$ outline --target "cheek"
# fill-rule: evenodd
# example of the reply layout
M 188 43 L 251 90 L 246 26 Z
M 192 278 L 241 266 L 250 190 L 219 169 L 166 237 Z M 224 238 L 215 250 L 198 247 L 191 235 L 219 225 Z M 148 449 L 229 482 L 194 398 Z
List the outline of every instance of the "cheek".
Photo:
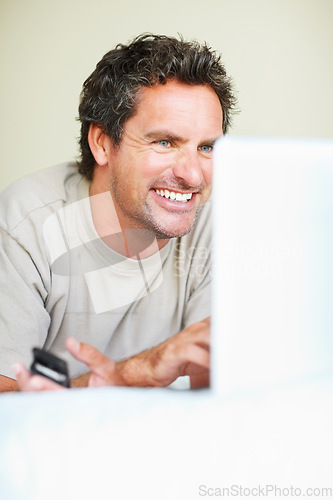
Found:
M 163 153 L 159 153 L 152 151 L 146 155 L 143 164 L 143 168 L 142 172 L 143 172 L 148 176 L 154 176 L 159 175 L 165 171 L 173 166 L 177 160 L 177 153 L 175 152 Z
M 210 186 L 212 184 L 213 174 L 213 168 L 212 161 L 209 161 L 209 163 L 204 165 L 203 166 L 202 170 L 204 179 L 205 179 L 206 184 Z

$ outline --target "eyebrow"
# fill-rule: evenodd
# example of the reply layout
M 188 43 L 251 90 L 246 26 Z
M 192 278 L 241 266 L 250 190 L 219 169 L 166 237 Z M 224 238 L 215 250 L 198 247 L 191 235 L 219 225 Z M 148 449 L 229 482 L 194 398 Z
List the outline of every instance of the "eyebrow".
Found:
M 174 134 L 169 131 L 165 130 L 158 130 L 150 132 L 149 132 L 143 137 L 147 140 L 159 140 L 163 139 L 167 140 L 171 142 L 182 142 L 184 143 L 188 141 L 188 140 L 180 136 Z M 201 141 L 201 144 L 206 145 L 213 146 L 217 140 L 222 134 L 217 137 L 211 138 Z
M 170 141 L 176 141 L 185 142 L 185 139 L 180 136 L 174 134 L 169 131 L 165 130 L 158 130 L 147 133 L 144 138 L 149 140 L 151 139 L 160 140 L 161 138 L 166 139 Z

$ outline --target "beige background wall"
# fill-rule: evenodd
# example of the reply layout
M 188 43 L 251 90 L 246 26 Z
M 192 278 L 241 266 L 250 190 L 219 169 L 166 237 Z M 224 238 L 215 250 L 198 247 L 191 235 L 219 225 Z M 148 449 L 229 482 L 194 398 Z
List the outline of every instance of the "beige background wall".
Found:
M 333 0 L 168 0 L 164 3 L 153 0 L 53 0 L 0 0 L 0 108 L 1 112 L 0 131 L 1 160 L 0 167 L 0 189 L 15 179 L 29 172 L 76 157 L 77 153 L 76 139 L 79 132 L 79 125 L 76 121 L 78 98 L 84 79 L 91 73 L 99 59 L 118 42 L 124 42 L 144 31 L 174 35 L 180 32 L 187 38 L 205 40 L 222 54 L 226 66 L 236 85 L 241 113 L 235 120 L 231 133 L 236 134 L 333 137 L 333 75 L 332 60 L 333 38 Z

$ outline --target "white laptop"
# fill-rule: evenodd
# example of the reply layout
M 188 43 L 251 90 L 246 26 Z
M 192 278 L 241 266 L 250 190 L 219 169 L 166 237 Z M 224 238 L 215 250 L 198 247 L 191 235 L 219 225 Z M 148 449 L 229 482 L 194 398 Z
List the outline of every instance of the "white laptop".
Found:
M 213 384 L 220 393 L 292 383 L 307 382 L 333 373 L 333 140 L 304 140 L 225 137 L 216 144 L 214 170 L 214 251 L 215 255 L 213 305 Z

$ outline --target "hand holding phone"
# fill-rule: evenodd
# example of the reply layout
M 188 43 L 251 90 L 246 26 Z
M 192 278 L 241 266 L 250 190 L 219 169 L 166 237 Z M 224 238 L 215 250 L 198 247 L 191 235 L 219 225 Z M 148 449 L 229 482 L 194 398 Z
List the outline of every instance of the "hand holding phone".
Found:
M 32 373 L 44 376 L 57 383 L 68 388 L 70 387 L 70 380 L 66 361 L 58 357 L 51 353 L 41 349 L 37 348 L 33 348 L 33 354 L 34 358 L 30 369 Z

